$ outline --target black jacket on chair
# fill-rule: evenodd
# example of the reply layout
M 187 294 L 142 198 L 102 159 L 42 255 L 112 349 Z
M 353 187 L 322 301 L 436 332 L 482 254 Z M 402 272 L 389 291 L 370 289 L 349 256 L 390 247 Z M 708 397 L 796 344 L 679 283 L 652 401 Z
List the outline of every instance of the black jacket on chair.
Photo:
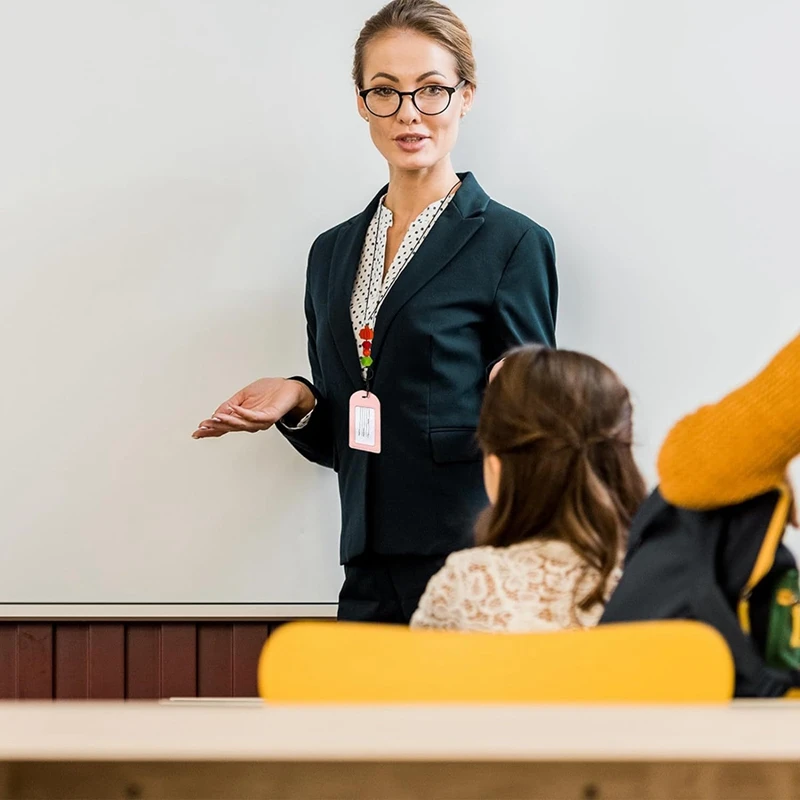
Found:
M 772 491 L 737 505 L 700 511 L 670 505 L 656 489 L 639 509 L 631 524 L 623 575 L 605 608 L 600 624 L 676 619 L 696 620 L 714 627 L 724 638 L 732 654 L 735 666 L 735 694 L 744 697 L 779 697 L 800 684 L 800 671 L 768 667 L 765 656 L 775 582 L 788 570 L 796 567 L 795 558 L 782 541 L 790 504 L 779 491 Z M 748 583 L 758 575 L 758 582 L 745 594 Z M 742 613 L 746 618 L 748 633 L 742 627 Z M 745 598 L 747 611 L 740 608 Z
M 362 385 L 358 350 L 350 318 L 351 294 L 367 229 L 386 186 L 362 213 L 319 236 L 310 250 L 305 301 L 310 367 L 317 406 L 305 428 L 295 431 L 278 428 L 305 458 L 338 471 L 342 516 L 341 559 L 344 564 L 366 552 L 387 555 L 444 555 L 472 544 L 474 519 L 487 502 L 482 481 L 482 466 L 475 435 L 488 366 L 513 346 L 529 342 L 554 346 L 557 288 L 553 242 L 547 231 L 526 217 L 491 200 L 470 173 L 461 174 L 462 185 L 387 294 L 377 316 L 373 345 L 374 373 L 371 387 L 382 405 L 382 453 L 369 454 L 349 448 L 349 399 Z

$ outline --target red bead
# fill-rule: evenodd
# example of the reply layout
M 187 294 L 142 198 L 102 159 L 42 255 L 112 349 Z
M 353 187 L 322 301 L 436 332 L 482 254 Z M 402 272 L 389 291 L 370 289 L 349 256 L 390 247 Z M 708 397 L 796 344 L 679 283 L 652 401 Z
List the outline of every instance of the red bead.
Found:
M 374 335 L 374 331 L 368 326 L 363 327 L 359 333 L 359 337 L 364 340 L 371 340 Z
M 372 344 L 370 341 L 364 341 L 362 344 L 362 348 L 364 356 L 365 355 L 369 355 L 371 354 L 371 350 Z

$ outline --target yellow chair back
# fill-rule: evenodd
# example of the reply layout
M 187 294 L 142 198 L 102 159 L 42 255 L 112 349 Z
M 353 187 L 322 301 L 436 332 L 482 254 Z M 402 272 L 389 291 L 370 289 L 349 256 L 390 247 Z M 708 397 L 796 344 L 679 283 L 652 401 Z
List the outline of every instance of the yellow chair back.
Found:
M 690 621 L 660 621 L 607 625 L 587 630 L 522 634 L 493 634 L 414 630 L 399 626 L 356 623 L 300 622 L 283 625 L 267 640 L 259 662 L 259 692 L 264 699 L 278 702 L 329 703 L 724 703 L 732 698 L 734 682 L 733 659 L 721 635 L 711 627 Z

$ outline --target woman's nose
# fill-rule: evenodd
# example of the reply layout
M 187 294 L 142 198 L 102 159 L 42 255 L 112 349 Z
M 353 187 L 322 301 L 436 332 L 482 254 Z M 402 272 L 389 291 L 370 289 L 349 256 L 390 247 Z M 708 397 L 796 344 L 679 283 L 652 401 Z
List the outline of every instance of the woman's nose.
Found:
M 400 107 L 397 112 L 397 116 L 398 122 L 407 125 L 419 121 L 419 112 L 412 100 L 411 96 L 406 95 L 402 97 Z

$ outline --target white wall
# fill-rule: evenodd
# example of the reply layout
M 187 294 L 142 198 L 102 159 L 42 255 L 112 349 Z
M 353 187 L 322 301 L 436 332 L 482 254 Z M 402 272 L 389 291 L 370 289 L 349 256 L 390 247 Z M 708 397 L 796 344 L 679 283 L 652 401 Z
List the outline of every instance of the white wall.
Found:
M 196 443 L 190 432 L 225 396 L 258 376 L 306 371 L 302 295 L 306 251 L 317 233 L 362 209 L 386 173 L 355 110 L 349 75 L 352 42 L 374 1 L 276 3 L 259 0 L 0 0 L 0 362 L 2 373 L 0 444 L 0 602 L 318 602 L 335 600 L 340 574 L 337 563 L 338 505 L 332 476 L 301 461 L 277 435 L 237 436 Z M 800 110 L 796 101 L 800 8 L 794 2 L 582 0 L 460 0 L 452 5 L 474 32 L 481 81 L 475 109 L 465 121 L 455 166 L 473 171 L 490 194 L 547 225 L 556 239 L 561 281 L 560 344 L 593 352 L 619 370 L 637 397 L 639 458 L 650 479 L 659 441 L 676 417 L 745 379 L 799 328 L 800 278 L 797 246 Z M 297 99 L 311 96 L 316 108 L 301 108 Z

